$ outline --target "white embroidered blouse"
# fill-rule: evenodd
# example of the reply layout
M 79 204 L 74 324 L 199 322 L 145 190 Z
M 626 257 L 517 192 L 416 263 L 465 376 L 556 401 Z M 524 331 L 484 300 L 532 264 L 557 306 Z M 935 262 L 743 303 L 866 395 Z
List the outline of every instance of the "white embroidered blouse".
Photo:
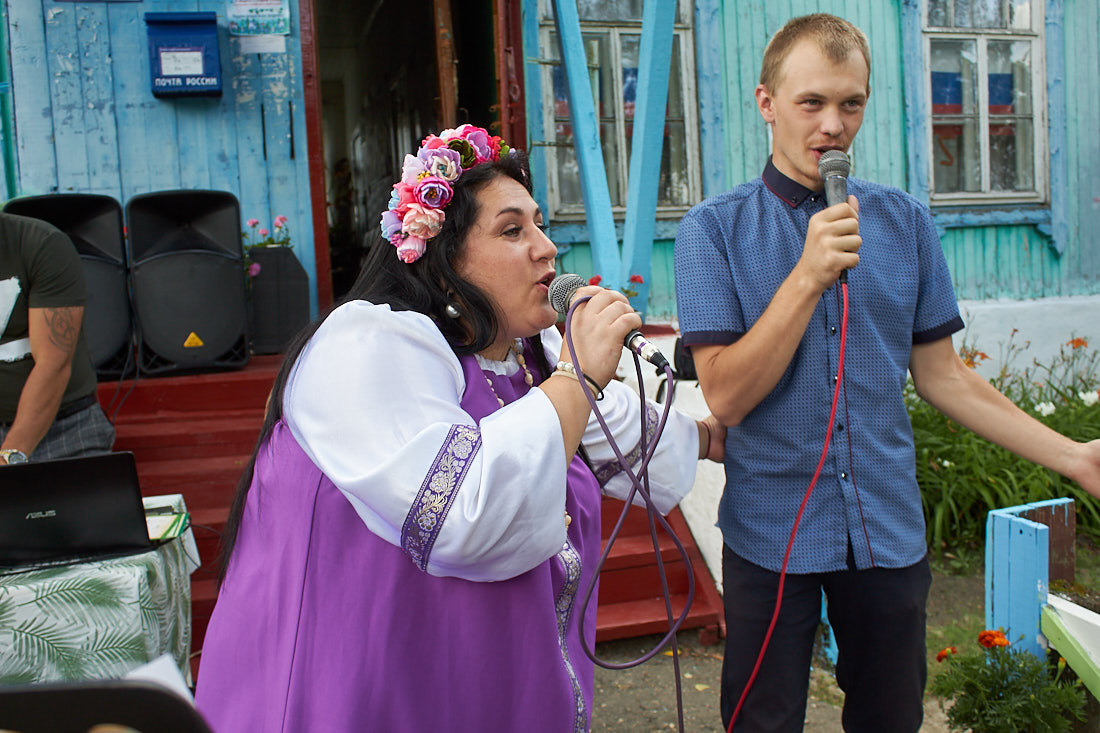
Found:
M 303 450 L 348 499 L 368 529 L 398 547 L 409 510 L 454 426 L 467 426 L 480 431 L 481 446 L 462 475 L 459 490 L 433 545 L 426 569 L 431 574 L 480 581 L 504 580 L 524 573 L 557 553 L 567 540 L 564 521 L 566 463 L 560 424 L 550 399 L 538 388 L 477 422 L 460 407 L 466 383 L 459 361 L 429 317 L 413 312 L 392 312 L 388 306 L 359 301 L 345 304 L 332 313 L 304 349 L 288 380 L 283 403 L 285 420 Z M 651 496 L 665 514 L 692 488 L 699 450 L 695 420 L 673 409 L 650 466 Z M 640 407 L 637 394 L 623 383 L 611 381 L 599 406 L 624 456 L 639 443 Z M 606 494 L 624 499 L 631 488 L 627 475 L 614 472 L 614 454 L 593 414 L 582 440 Z M 557 362 L 563 339 L 554 327 L 541 333 L 549 362 Z M 482 364 L 500 373 L 512 373 L 520 367 L 512 361 Z M 651 403 L 648 410 L 654 423 L 664 406 Z

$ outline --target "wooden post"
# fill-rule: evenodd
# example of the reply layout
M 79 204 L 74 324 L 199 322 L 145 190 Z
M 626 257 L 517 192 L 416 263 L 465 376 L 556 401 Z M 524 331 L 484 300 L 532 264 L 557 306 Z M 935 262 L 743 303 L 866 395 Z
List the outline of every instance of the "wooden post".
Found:
M 324 310 L 333 300 L 328 232 L 328 219 L 325 186 L 323 146 L 321 136 L 321 108 L 319 66 L 313 0 L 300 0 L 299 9 L 300 39 L 305 109 L 308 164 L 311 211 L 313 223 L 313 242 L 316 278 L 317 310 Z
M 455 128 L 457 121 L 457 77 L 455 65 L 453 25 L 451 15 L 450 0 L 433 0 L 433 13 L 440 100 L 440 120 L 444 129 Z

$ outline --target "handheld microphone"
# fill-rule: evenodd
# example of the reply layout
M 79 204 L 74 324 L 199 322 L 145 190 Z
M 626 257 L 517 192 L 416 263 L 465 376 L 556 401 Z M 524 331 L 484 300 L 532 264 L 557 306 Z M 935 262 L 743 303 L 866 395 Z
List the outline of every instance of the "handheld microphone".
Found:
M 850 159 L 842 150 L 828 150 L 823 153 L 818 162 L 819 173 L 824 182 L 827 206 L 832 206 L 847 200 L 847 178 L 850 172 Z
M 549 287 L 548 298 L 554 310 L 560 314 L 567 314 L 572 300 L 578 289 L 586 285 L 584 279 L 575 274 L 564 273 L 554 278 Z M 637 330 L 633 330 L 624 338 L 624 346 L 653 365 L 659 370 L 663 370 L 670 365 L 664 355 Z
M 828 207 L 847 200 L 847 178 L 850 172 L 850 158 L 841 150 L 827 150 L 821 156 L 818 163 L 819 173 L 824 182 L 826 202 Z M 847 283 L 847 270 L 843 270 L 839 279 L 842 283 Z

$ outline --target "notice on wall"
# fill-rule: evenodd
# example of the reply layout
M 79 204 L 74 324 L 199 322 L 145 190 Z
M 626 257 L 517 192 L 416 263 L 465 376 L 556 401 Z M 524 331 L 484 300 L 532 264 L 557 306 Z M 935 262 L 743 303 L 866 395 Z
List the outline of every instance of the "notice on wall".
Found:
M 289 0 L 227 0 L 227 17 L 230 34 L 240 36 L 273 35 L 285 35 L 290 33 L 290 21 Z
M 239 39 L 241 53 L 286 53 L 286 35 L 259 35 L 241 36 Z

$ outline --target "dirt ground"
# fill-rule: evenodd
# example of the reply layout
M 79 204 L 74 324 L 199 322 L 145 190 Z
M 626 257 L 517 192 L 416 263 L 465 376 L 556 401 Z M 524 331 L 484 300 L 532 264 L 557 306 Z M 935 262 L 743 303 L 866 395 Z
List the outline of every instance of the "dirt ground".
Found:
M 592 733 L 661 733 L 678 730 L 673 662 L 671 656 L 663 653 L 641 666 L 627 670 L 608 670 L 597 666 Z M 719 684 L 723 645 L 702 645 L 695 630 L 678 634 L 684 716 L 684 731 L 692 733 L 722 733 L 719 709 Z M 955 577 L 934 572 L 928 607 L 929 623 L 930 675 L 935 673 L 934 654 L 955 636 L 982 626 L 984 587 L 981 573 Z M 816 669 L 812 675 L 805 728 L 806 733 L 829 733 L 842 730 L 840 721 L 843 696 L 829 672 Z M 607 662 L 620 663 L 640 656 L 660 640 L 653 636 L 597 644 L 596 655 Z M 921 733 L 948 733 L 946 720 L 937 700 L 929 698 L 925 704 L 925 719 Z

